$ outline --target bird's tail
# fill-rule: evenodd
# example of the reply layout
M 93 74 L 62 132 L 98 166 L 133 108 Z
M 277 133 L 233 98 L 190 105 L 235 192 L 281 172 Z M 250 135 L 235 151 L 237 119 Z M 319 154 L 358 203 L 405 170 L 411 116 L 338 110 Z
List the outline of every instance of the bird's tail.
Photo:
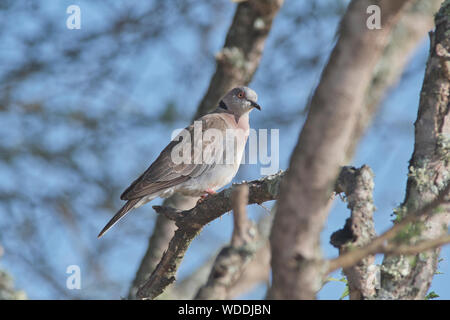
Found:
M 102 230 L 99 234 L 98 237 L 99 238 L 102 236 L 115 224 L 123 217 L 132 209 L 133 209 L 136 204 L 142 199 L 138 198 L 137 199 L 133 199 L 128 201 L 114 216 L 107 224 Z

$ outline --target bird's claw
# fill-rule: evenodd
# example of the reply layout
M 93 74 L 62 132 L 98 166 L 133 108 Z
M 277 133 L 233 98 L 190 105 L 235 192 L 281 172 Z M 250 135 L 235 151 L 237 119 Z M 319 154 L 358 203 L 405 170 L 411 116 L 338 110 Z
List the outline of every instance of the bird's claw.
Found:
M 213 190 L 211 189 L 207 189 L 203 192 L 205 193 L 201 195 L 199 200 L 197 201 L 197 205 L 198 205 L 205 201 L 205 200 L 208 196 L 216 194 L 217 193 Z

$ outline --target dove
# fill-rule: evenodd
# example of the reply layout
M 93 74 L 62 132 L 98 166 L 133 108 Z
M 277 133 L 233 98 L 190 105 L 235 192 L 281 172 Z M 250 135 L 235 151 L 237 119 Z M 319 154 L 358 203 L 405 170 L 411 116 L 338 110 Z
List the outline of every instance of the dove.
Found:
M 183 195 L 204 198 L 231 182 L 239 168 L 249 133 L 249 113 L 254 109 L 262 110 L 257 101 L 257 93 L 248 87 L 241 86 L 230 90 L 219 102 L 215 110 L 205 115 L 183 130 L 167 145 L 156 159 L 143 174 L 138 177 L 122 194 L 120 199 L 127 201 L 124 205 L 106 225 L 99 234 L 98 239 L 130 211 L 143 205 L 158 197 L 166 198 L 175 193 Z M 182 153 L 182 161 L 179 160 Z

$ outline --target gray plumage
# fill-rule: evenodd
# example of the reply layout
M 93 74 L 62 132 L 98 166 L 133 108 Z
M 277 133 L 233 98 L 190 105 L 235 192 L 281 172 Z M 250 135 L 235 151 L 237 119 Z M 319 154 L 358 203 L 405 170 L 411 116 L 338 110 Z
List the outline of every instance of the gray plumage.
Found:
M 108 223 L 98 235 L 100 237 L 132 209 L 137 208 L 157 197 L 167 197 L 176 192 L 190 196 L 201 196 L 210 191 L 216 191 L 230 182 L 237 172 L 242 158 L 249 132 L 248 114 L 254 108 L 261 109 L 257 102 L 257 95 L 252 89 L 245 87 L 239 87 L 231 90 L 220 100 L 219 105 L 214 111 L 200 118 L 203 136 L 208 129 L 218 130 L 225 138 L 227 130 L 233 130 L 236 134 L 232 145 L 234 150 L 227 150 L 225 146 L 227 138 L 223 141 L 223 149 L 217 148 L 217 154 L 213 155 L 210 161 L 199 160 L 198 155 L 209 154 L 207 150 L 217 147 L 212 139 L 198 139 L 194 136 L 195 128 L 194 123 L 186 128 L 184 134 L 188 133 L 192 139 L 185 139 L 181 133 L 167 145 L 151 166 L 123 192 L 120 199 L 128 201 Z M 185 163 L 179 163 L 173 159 L 173 152 L 190 146 L 191 162 Z M 227 154 L 234 157 L 231 162 L 226 162 Z M 195 152 L 195 147 L 199 148 L 200 153 Z

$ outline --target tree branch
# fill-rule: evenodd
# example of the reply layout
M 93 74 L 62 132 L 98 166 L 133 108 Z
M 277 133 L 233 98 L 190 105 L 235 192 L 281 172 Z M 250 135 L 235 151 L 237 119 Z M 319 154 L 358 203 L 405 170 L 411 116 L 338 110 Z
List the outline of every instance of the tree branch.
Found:
M 426 251 L 432 249 L 438 248 L 450 243 L 450 235 L 445 235 L 432 240 L 424 241 L 414 245 L 401 245 L 399 246 L 391 244 L 387 245 L 382 249 L 380 253 L 396 255 L 415 255 Z
M 320 250 L 320 234 L 324 224 L 331 204 L 330 196 L 349 147 L 358 116 L 364 103 L 364 97 L 369 86 L 375 65 L 381 56 L 386 45 L 389 35 L 409 0 L 380 0 L 376 2 L 383 13 L 383 25 L 381 30 L 369 30 L 366 25 L 366 9 L 375 2 L 367 0 L 352 0 L 342 20 L 339 38 L 311 101 L 310 110 L 290 160 L 288 173 L 282 184 L 278 210 L 275 216 L 271 236 L 273 281 L 267 297 L 273 299 L 313 299 L 320 288 L 325 270 L 322 261 Z
M 135 299 L 137 291 L 144 281 L 150 276 L 152 271 L 154 270 L 161 258 L 164 252 L 167 248 L 168 244 L 176 229 L 175 223 L 163 215 L 157 215 L 155 225 L 148 242 L 148 246 L 139 266 L 129 291 L 128 299 Z M 165 200 L 163 204 L 166 206 L 177 208 L 181 210 L 186 210 L 192 208 L 197 202 L 198 198 L 192 197 L 188 197 L 176 194 Z
M 227 212 L 231 210 L 231 190 L 237 186 L 235 184 L 232 188 L 224 190 L 218 194 L 208 197 L 206 200 L 190 210 L 182 211 L 167 207 L 154 206 L 156 212 L 174 220 L 178 228 L 169 244 L 169 246 L 158 265 L 149 278 L 139 290 L 137 294 L 140 299 L 153 299 L 162 293 L 165 288 L 175 280 L 175 275 L 179 265 L 190 243 L 201 230 L 203 226 Z M 249 191 L 249 204 L 260 203 L 276 199 L 278 195 L 280 182 L 285 172 L 279 172 L 279 173 L 257 180 L 248 183 Z
M 270 274 L 270 250 L 268 240 L 269 233 L 273 215 L 269 214 L 260 218 L 257 224 L 257 232 L 260 238 L 257 250 L 253 258 L 248 263 L 239 277 L 232 286 L 228 287 L 228 299 L 232 299 L 250 290 L 256 285 L 262 282 L 267 282 Z M 218 253 L 214 253 L 208 260 L 189 275 L 179 281 L 173 286 L 168 294 L 173 299 L 191 299 L 195 296 L 199 289 L 207 280 Z
M 435 198 L 439 190 L 449 183 L 450 169 L 450 107 L 450 39 L 447 35 L 450 31 L 450 1 L 444 1 L 439 12 L 435 16 L 436 31 L 430 34 L 430 51 L 421 92 L 417 119 L 415 123 L 415 140 L 414 151 L 411 158 L 405 199 L 401 207 L 396 210 L 397 219 L 401 220 Z M 438 248 L 420 256 L 386 255 L 381 266 L 381 287 L 378 294 L 379 299 L 424 299 L 430 286 L 436 271 L 440 249 Z M 411 235 L 411 244 L 436 238 L 447 233 L 447 229 L 450 223 L 450 202 L 442 205 L 442 212 L 438 215 L 431 216 L 423 222 L 422 227 L 418 229 Z
M 160 214 L 164 215 L 175 222 L 178 228 L 160 262 L 150 277 L 139 290 L 138 297 L 144 299 L 153 299 L 162 293 L 165 288 L 175 280 L 175 275 L 179 266 L 190 243 L 201 230 L 203 226 L 224 214 L 232 209 L 231 200 L 232 189 L 240 185 L 237 184 L 215 195 L 207 197 L 206 200 L 190 210 L 179 210 L 168 207 L 154 206 L 154 209 Z M 257 180 L 247 183 L 249 188 L 249 199 L 248 204 L 261 203 L 268 201 L 277 199 L 280 189 L 280 185 L 286 174 L 285 172 L 280 171 L 279 173 Z M 342 192 L 342 186 L 351 184 L 353 179 L 351 175 L 345 173 L 357 169 L 345 166 L 342 170 L 344 173 L 339 175 L 335 188 L 336 192 Z
M 412 53 L 427 34 L 434 26 L 433 14 L 438 10 L 442 0 L 430 0 L 425 3 L 421 0 L 415 0 L 413 4 L 408 8 L 395 27 L 381 59 L 375 68 L 370 87 L 366 92 L 364 110 L 362 110 L 353 133 L 353 138 L 347 156 L 347 163 L 352 158 L 359 139 L 364 133 L 380 106 L 389 89 L 395 85 L 402 74 L 405 66 L 409 60 Z M 270 273 L 270 247 L 268 244 L 259 249 L 255 256 L 245 269 L 243 274 L 230 291 L 231 298 L 236 297 L 259 283 L 268 281 Z M 176 295 L 174 297 L 187 299 L 193 296 L 192 290 L 197 291 L 198 285 L 207 279 L 207 274 L 215 259 L 211 259 L 206 265 L 199 268 L 195 273 L 178 283 L 169 296 Z M 371 276 L 378 270 L 370 268 Z M 373 277 L 367 277 L 367 286 Z M 350 298 L 352 298 L 352 292 L 350 288 Z
M 375 207 L 373 204 L 373 188 L 374 186 L 372 170 L 367 166 L 363 166 L 359 169 L 344 167 L 339 176 L 347 175 L 347 179 L 337 179 L 341 183 L 337 188 L 345 193 L 348 203 L 348 207 L 351 211 L 351 217 L 347 219 L 344 228 L 332 234 L 330 243 L 339 249 L 339 254 L 342 255 L 356 247 L 360 247 L 370 243 L 375 236 L 375 231 L 373 218 L 373 214 Z M 374 256 L 368 255 L 356 264 L 343 270 L 344 273 L 348 280 L 349 294 L 351 300 L 369 299 L 376 294 L 375 288 L 376 270 L 373 266 L 374 260 Z

